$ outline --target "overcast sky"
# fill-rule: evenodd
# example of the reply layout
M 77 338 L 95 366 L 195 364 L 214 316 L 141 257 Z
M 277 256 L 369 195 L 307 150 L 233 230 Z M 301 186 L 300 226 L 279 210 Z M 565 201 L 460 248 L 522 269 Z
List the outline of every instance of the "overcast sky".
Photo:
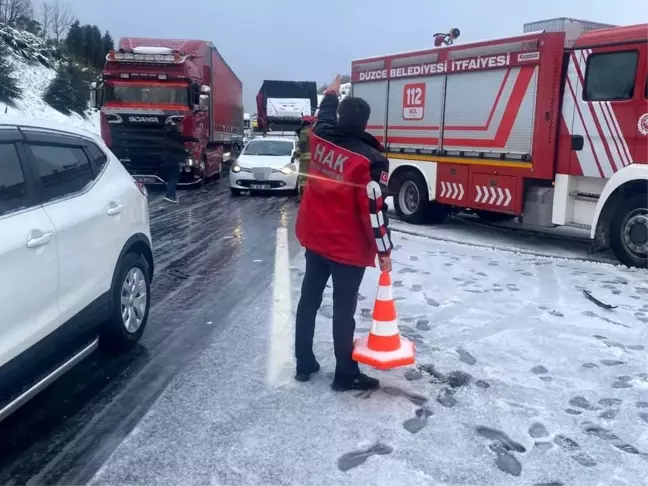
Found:
M 430 47 L 433 33 L 456 27 L 461 30 L 460 43 L 519 34 L 525 22 L 564 16 L 620 25 L 648 22 L 648 3 L 644 0 L 538 0 L 534 1 L 494 0 L 270 0 L 68 0 L 80 22 L 98 24 L 102 30 L 109 30 L 115 39 L 122 36 L 173 38 L 195 38 L 213 41 L 225 59 L 242 81 L 246 111 L 256 112 L 254 99 L 263 79 L 312 80 L 320 84 L 332 78 L 336 72 L 349 73 L 352 59 Z

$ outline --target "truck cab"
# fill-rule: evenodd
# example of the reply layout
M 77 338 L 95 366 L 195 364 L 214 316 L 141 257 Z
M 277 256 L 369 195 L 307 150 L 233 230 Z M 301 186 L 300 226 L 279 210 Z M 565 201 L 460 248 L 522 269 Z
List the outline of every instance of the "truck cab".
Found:
M 166 177 L 164 146 L 164 134 L 167 124 L 173 122 L 184 136 L 197 140 L 185 144 L 186 158 L 181 168 L 180 185 L 200 184 L 210 177 L 220 175 L 222 162 L 242 144 L 243 136 L 242 85 L 210 41 L 133 38 L 120 38 L 118 50 L 108 52 L 101 80 L 91 86 L 91 105 L 100 109 L 101 133 L 103 139 L 135 179 L 145 184 L 163 184 Z M 218 87 L 213 93 L 212 86 Z

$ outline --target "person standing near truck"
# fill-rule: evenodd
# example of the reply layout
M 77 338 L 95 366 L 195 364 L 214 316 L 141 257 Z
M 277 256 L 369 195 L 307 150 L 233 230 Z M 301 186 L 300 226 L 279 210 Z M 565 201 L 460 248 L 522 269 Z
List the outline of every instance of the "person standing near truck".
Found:
M 163 154 L 166 177 L 166 193 L 164 199 L 168 202 L 176 204 L 179 202 L 176 195 L 176 188 L 179 181 L 181 169 L 181 165 L 187 158 L 187 153 L 185 146 L 185 142 L 199 142 L 199 140 L 190 136 L 185 136 L 180 132 L 181 124 L 170 118 L 167 122 L 164 129 Z
M 298 138 L 298 144 L 294 157 L 299 159 L 299 165 L 298 188 L 299 188 L 298 201 L 301 201 L 308 174 L 308 168 L 310 160 L 310 149 L 309 145 L 310 141 L 310 137 L 313 121 L 311 116 L 303 116 L 300 126 L 296 131 Z
M 333 331 L 336 366 L 332 388 L 337 391 L 374 389 L 379 386 L 378 380 L 362 374 L 357 363 L 352 359 L 355 324 L 354 316 L 360 287 L 366 267 L 374 266 L 377 253 L 381 271 L 391 272 L 391 255 L 392 245 L 384 201 L 390 161 L 382 154 L 382 146 L 374 137 L 365 131 L 370 115 L 370 106 L 361 98 L 348 97 L 339 103 L 340 80 L 339 75 L 326 92 L 318 113 L 318 119 L 311 132 L 308 190 L 304 192 L 297 217 L 296 228 L 297 238 L 306 249 L 306 266 L 296 318 L 295 348 L 296 366 L 295 380 L 306 381 L 321 368 L 313 352 L 313 343 L 316 315 L 322 301 L 323 292 L 330 276 L 333 282 Z

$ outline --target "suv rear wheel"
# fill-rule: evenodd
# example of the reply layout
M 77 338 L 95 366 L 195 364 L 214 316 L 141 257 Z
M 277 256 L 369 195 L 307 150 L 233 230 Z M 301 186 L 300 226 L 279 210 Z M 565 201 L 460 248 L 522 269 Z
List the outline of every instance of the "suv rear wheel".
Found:
M 139 253 L 128 253 L 119 264 L 112 294 L 112 306 L 110 318 L 105 322 L 101 331 L 101 345 L 112 351 L 122 351 L 133 347 L 141 337 L 147 322 L 150 308 L 150 273 L 146 260 Z

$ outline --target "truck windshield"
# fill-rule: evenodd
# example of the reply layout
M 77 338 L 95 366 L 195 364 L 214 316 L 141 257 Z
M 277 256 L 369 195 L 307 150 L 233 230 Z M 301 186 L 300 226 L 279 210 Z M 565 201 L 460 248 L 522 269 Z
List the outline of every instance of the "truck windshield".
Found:
M 287 141 L 269 140 L 253 140 L 244 149 L 243 154 L 247 155 L 266 156 L 291 156 L 293 149 L 293 142 L 288 140 Z
M 189 88 L 185 86 L 164 86 L 163 84 L 155 85 L 130 84 L 121 83 L 119 84 L 110 84 L 106 85 L 105 94 L 105 101 L 109 102 L 134 103 L 167 104 L 171 104 L 189 106 Z

